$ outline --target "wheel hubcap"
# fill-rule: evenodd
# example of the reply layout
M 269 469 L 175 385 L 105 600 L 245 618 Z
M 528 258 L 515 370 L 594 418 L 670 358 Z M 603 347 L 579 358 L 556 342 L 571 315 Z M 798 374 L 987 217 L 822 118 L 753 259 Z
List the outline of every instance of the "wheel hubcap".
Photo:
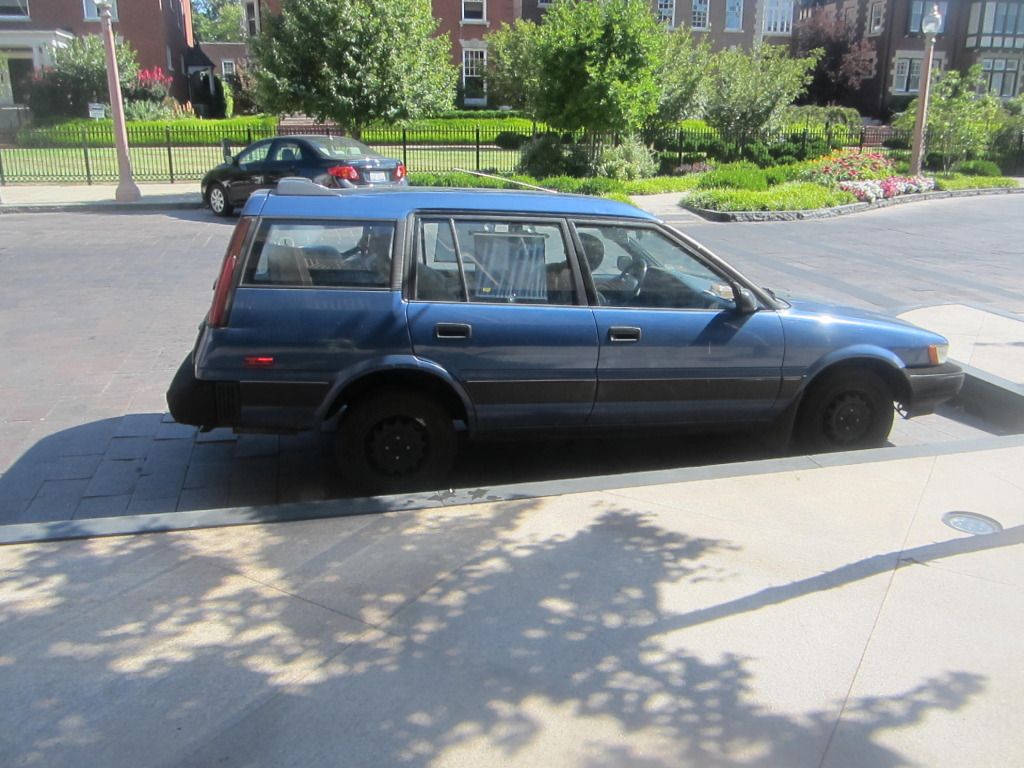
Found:
M 224 199 L 222 191 L 219 189 L 213 189 L 210 194 L 210 204 L 212 209 L 216 212 L 222 211 L 224 207 Z
M 867 435 L 871 427 L 873 416 L 873 411 L 869 401 L 861 393 L 849 392 L 841 395 L 834 399 L 826 413 L 825 418 L 826 433 L 830 441 L 837 444 L 847 445 L 856 443 Z
M 398 476 L 410 474 L 422 467 L 429 454 L 429 439 L 427 431 L 419 421 L 406 416 L 394 416 L 378 423 L 370 432 L 367 443 L 367 455 L 372 466 L 377 470 L 390 476 Z

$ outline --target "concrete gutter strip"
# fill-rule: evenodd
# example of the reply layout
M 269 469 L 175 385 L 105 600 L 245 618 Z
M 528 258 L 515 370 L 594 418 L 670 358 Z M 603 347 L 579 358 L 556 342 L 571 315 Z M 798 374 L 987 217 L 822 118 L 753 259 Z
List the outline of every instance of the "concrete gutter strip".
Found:
M 931 200 L 989 195 L 1024 194 L 1024 186 L 1015 188 L 992 188 L 927 192 L 879 200 L 871 203 L 857 203 L 830 208 L 795 211 L 756 211 L 722 212 L 686 205 L 685 200 L 679 206 L 709 221 L 726 222 L 752 222 L 789 221 L 830 218 L 899 205 L 923 202 Z
M 129 203 L 113 202 L 56 203 L 52 204 L 39 203 L 29 204 L 0 204 L 0 214 L 55 213 L 75 213 L 86 212 L 109 213 L 121 213 L 127 211 L 133 211 L 152 212 L 166 210 L 193 210 L 203 208 L 204 204 L 201 200 L 189 201 L 149 201 L 143 200 Z

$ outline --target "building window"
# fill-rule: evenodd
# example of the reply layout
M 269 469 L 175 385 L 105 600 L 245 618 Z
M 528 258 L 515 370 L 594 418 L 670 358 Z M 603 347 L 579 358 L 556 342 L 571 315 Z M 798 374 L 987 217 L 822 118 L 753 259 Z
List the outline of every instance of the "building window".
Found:
M 257 18 L 256 2 L 247 2 L 245 6 L 245 23 L 247 32 L 250 37 L 257 35 L 259 31 L 259 26 Z
M 880 32 L 882 28 L 884 5 L 880 2 L 876 2 L 871 5 L 869 23 L 869 31 L 872 33 L 876 33 Z
M 29 6 L 29 0 L 0 0 L 0 18 L 21 19 L 30 19 Z
M 988 90 L 995 95 L 1004 98 L 1011 98 L 1016 95 L 1019 82 L 1020 61 L 1016 59 L 997 58 L 993 59 L 982 59 L 983 73 Z
M 790 34 L 792 28 L 793 0 L 766 0 L 763 31 L 768 34 Z
M 909 63 L 909 59 L 897 59 L 895 63 L 893 86 L 893 92 L 906 92 L 908 79 Z
M 695 29 L 707 29 L 708 23 L 708 14 L 709 0 L 693 0 L 692 4 L 691 27 Z
M 657 13 L 658 21 L 671 27 L 674 26 L 675 4 L 675 0 L 657 0 Z
M 940 34 L 944 33 L 948 7 L 948 2 L 932 2 L 929 0 L 913 0 L 911 5 L 908 29 L 909 33 L 921 33 L 921 23 L 923 16 L 930 12 L 932 5 L 938 5 L 939 11 L 941 18 L 940 27 L 938 33 Z
M 895 59 L 892 93 L 918 93 L 920 86 L 922 59 L 918 57 L 904 57 Z M 943 69 L 943 60 L 937 57 L 933 59 L 932 68 L 933 73 Z
M 463 51 L 462 78 L 464 101 L 483 101 L 486 97 L 484 81 L 484 77 L 486 66 L 486 51 L 481 49 L 467 49 Z
M 485 19 L 485 11 L 484 0 L 462 0 L 462 19 L 474 21 L 479 20 L 481 21 Z
M 726 0 L 726 21 L 725 26 L 726 30 L 732 30 L 737 31 L 742 29 L 743 5 L 743 0 Z
M 98 21 L 100 17 L 96 4 L 96 0 L 83 0 L 84 15 L 85 20 Z M 115 21 L 118 19 L 117 6 L 116 0 L 110 0 L 111 10 L 111 18 Z
M 230 59 L 226 59 L 221 62 L 222 74 L 223 77 L 230 77 L 235 75 L 235 62 Z
M 857 7 L 849 7 L 844 10 L 843 22 L 848 34 L 853 33 L 856 29 Z

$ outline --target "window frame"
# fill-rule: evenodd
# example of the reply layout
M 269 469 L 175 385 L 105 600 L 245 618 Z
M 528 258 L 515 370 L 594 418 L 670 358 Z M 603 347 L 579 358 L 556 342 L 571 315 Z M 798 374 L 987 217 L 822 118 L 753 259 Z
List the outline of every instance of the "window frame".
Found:
M 460 0 L 460 22 L 471 24 L 487 24 L 487 0 Z M 480 5 L 480 17 L 467 15 L 467 4 Z
M 222 77 L 233 77 L 236 73 L 236 64 L 234 59 L 223 59 L 221 62 L 221 69 Z M 230 65 L 231 72 L 227 72 L 227 65 Z
M 794 5 L 793 0 L 765 0 L 764 13 L 762 24 L 762 33 L 769 35 L 792 35 L 793 15 Z
M 11 7 L 16 6 L 20 8 L 24 7 L 24 13 L 19 13 L 13 14 L 0 11 L 0 20 L 7 21 L 31 21 L 31 13 L 30 0 L 14 0 L 10 3 Z
M 868 28 L 869 34 L 878 34 L 883 30 L 884 16 L 884 4 L 881 2 L 873 2 L 869 9 Z
M 462 60 L 460 70 L 460 77 L 463 95 L 463 99 L 471 103 L 485 103 L 487 98 L 486 80 L 487 54 L 487 49 L 482 47 L 464 47 L 462 51 Z M 480 81 L 480 96 L 467 96 L 467 81 L 472 78 Z M 475 60 L 473 68 L 474 72 L 479 66 L 479 72 L 472 74 L 467 73 L 467 63 L 471 60 Z
M 725 7 L 725 24 L 724 31 L 731 32 L 742 32 L 743 28 L 744 0 L 726 0 Z M 736 23 L 735 25 L 730 25 L 730 14 L 733 13 Z
M 938 5 L 941 19 L 940 24 L 940 28 L 936 34 L 941 35 L 945 34 L 945 27 L 948 16 L 948 4 L 947 0 L 911 0 L 908 9 L 907 33 L 911 35 L 921 35 L 921 24 L 923 18 L 932 5 Z
M 704 31 L 708 29 L 710 18 L 710 0 L 692 0 L 691 11 L 691 19 L 690 27 L 695 30 Z M 698 13 L 703 14 L 703 24 L 697 24 Z
M 97 22 L 101 21 L 101 17 L 96 6 L 96 0 L 82 0 L 83 8 L 83 17 L 85 21 L 93 22 Z M 109 0 L 111 7 L 111 22 L 119 21 L 117 0 Z M 95 15 L 90 15 L 89 10 L 90 4 Z
M 676 26 L 675 22 L 676 8 L 676 0 L 656 0 L 655 7 L 656 15 L 659 23 L 666 24 L 670 29 Z

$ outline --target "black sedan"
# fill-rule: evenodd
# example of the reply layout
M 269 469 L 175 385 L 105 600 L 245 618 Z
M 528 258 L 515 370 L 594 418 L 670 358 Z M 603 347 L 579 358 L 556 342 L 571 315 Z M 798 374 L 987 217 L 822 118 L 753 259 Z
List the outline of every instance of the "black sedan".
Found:
M 406 169 L 400 161 L 382 156 L 364 144 L 348 137 L 302 135 L 277 137 L 254 142 L 233 158 L 226 154 L 225 162 L 208 172 L 201 181 L 202 198 L 216 215 L 229 216 L 236 207 L 242 206 L 254 190 L 274 187 L 281 178 L 301 175 L 327 187 L 344 188 L 359 186 L 401 186 L 407 184 Z

